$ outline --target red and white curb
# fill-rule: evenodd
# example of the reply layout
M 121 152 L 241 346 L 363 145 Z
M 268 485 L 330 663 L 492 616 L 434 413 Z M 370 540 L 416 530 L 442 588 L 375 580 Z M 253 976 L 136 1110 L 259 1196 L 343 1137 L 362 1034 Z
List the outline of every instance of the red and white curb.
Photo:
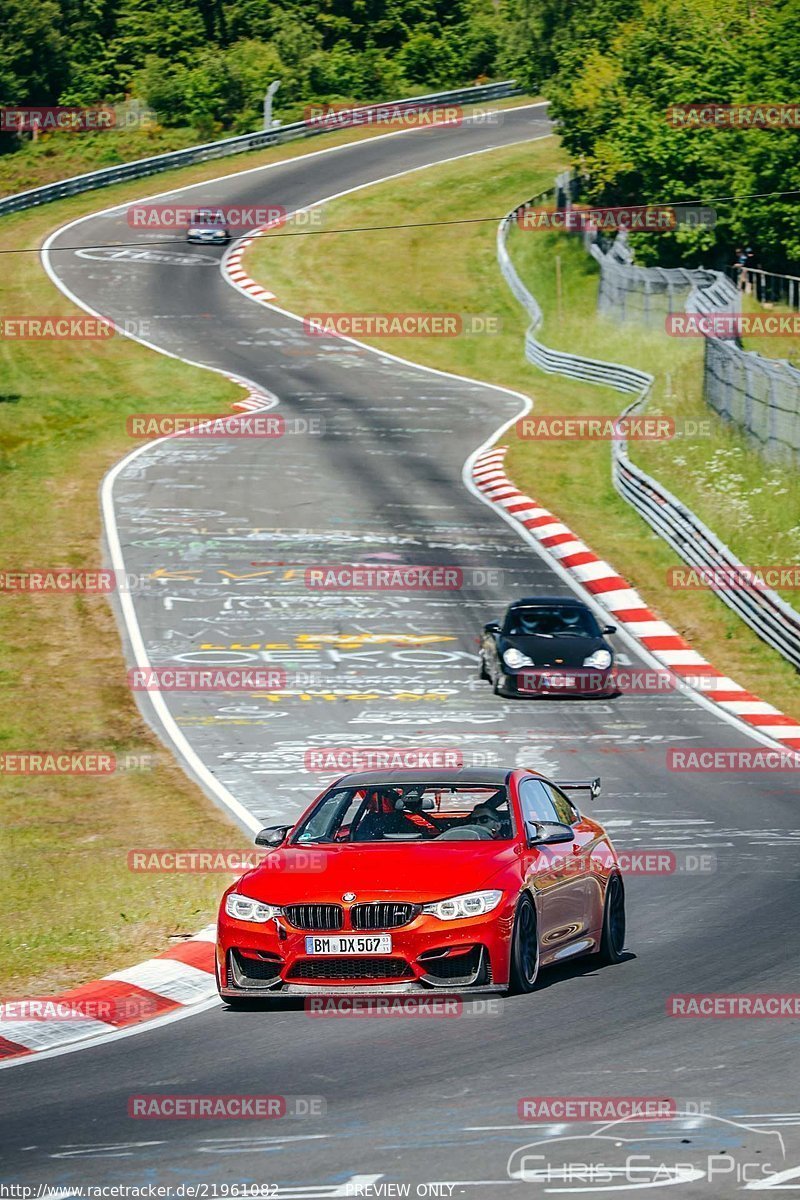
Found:
M 262 230 L 254 230 L 254 235 L 236 242 L 235 246 L 225 255 L 222 264 L 222 270 L 232 284 L 251 298 L 258 301 L 269 301 L 275 299 L 275 294 L 265 289 L 242 269 L 242 258 L 244 253 L 253 243 L 257 236 Z M 269 229 L 273 223 L 264 227 L 264 230 Z
M 268 395 L 254 386 L 247 379 L 225 372 L 220 372 L 230 381 L 246 390 L 247 394 L 244 399 L 232 403 L 233 408 L 248 412 L 262 411 L 273 408 L 277 403 L 276 398 Z
M 147 1022 L 210 999 L 217 995 L 214 968 L 216 927 L 211 924 L 195 935 L 158 956 L 55 996 L 0 1003 L 0 1061 L 24 1057 Z
M 600 558 L 553 514 L 514 486 L 503 466 L 508 447 L 496 446 L 478 455 L 472 467 L 472 480 L 485 498 L 502 509 L 532 535 L 586 591 L 656 659 L 695 690 L 762 735 L 791 750 L 800 751 L 800 724 L 720 672 L 695 650 L 667 623 L 659 619 L 648 607 L 638 592 L 607 563 Z

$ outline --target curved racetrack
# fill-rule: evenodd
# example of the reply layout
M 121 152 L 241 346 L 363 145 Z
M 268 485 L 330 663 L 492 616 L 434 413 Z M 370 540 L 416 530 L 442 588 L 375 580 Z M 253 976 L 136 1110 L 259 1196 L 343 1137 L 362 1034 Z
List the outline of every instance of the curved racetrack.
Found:
M 280 664 L 299 675 L 279 702 L 256 696 L 166 694 L 171 719 L 218 784 L 241 803 L 252 825 L 289 816 L 319 788 L 302 767 L 307 748 L 349 745 L 452 746 L 491 762 L 522 764 L 564 776 L 602 775 L 604 790 L 595 808 L 620 846 L 714 852 L 715 872 L 629 878 L 628 961 L 603 971 L 581 960 L 544 975 L 536 995 L 506 1001 L 500 1015 L 446 1020 L 314 1020 L 289 1001 L 275 1011 L 231 1012 L 220 1006 L 106 1044 L 30 1062 L 3 1073 L 3 1178 L 22 1184 L 209 1184 L 279 1184 L 281 1196 L 355 1195 L 355 1182 L 425 1184 L 458 1183 L 443 1195 L 513 1195 L 537 1189 L 506 1177 L 506 1161 L 514 1149 L 554 1130 L 519 1123 L 516 1102 L 525 1096 L 661 1096 L 757 1127 L 747 1134 L 717 1121 L 690 1121 L 665 1162 L 747 1147 L 757 1163 L 764 1125 L 785 1125 L 786 1168 L 800 1162 L 794 1117 L 798 1079 L 796 1022 L 676 1020 L 665 1013 L 671 993 L 792 992 L 797 978 L 798 928 L 787 920 L 797 900 L 796 786 L 788 775 L 675 775 L 664 764 L 669 746 L 754 746 L 744 731 L 681 695 L 538 704 L 503 702 L 475 678 L 475 632 L 519 594 L 564 593 L 565 582 L 462 484 L 463 462 L 522 407 L 519 396 L 421 369 L 349 344 L 304 336 L 298 320 L 235 292 L 217 269 L 219 250 L 178 246 L 183 263 L 93 251 L 92 247 L 139 241 L 119 208 L 60 230 L 49 251 L 51 272 L 78 301 L 118 321 L 150 320 L 147 341 L 181 357 L 242 376 L 277 397 L 283 416 L 323 418 L 325 435 L 159 442 L 121 468 L 110 490 L 126 569 L 139 575 L 161 568 L 163 585 L 134 597 L 137 620 L 152 663 Z M 403 133 L 229 177 L 212 187 L 219 203 L 275 203 L 293 209 L 390 175 L 544 134 L 544 109 L 531 106 L 507 112 L 504 122 Z M 479 568 L 463 593 L 343 593 L 309 592 L 296 565 L 376 557 Z M 129 1095 L 145 1093 L 321 1095 L 327 1114 L 278 1122 L 134 1121 L 126 1116 Z M 728 1196 L 742 1186 L 731 1173 L 717 1182 L 679 1183 L 681 1195 Z

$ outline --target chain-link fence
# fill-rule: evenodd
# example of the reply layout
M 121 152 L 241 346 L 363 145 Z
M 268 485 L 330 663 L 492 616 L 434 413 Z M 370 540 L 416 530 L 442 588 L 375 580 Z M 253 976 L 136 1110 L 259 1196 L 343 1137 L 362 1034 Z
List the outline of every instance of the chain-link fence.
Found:
M 743 349 L 737 341 L 705 336 L 704 375 L 704 399 L 719 415 L 744 431 L 764 454 L 774 460 L 793 463 L 800 462 L 800 372 L 784 360 L 767 358 Z M 720 272 L 702 269 L 667 269 L 636 266 L 625 237 L 621 234 L 607 247 L 595 239 L 588 248 L 600 267 L 598 310 L 610 318 L 663 328 L 666 317 L 672 312 L 740 312 L 741 294 L 730 279 Z
M 742 349 L 732 341 L 705 337 L 704 392 L 707 402 L 725 419 L 744 429 L 766 455 L 776 460 L 800 462 L 800 372 L 784 360 L 770 359 Z
M 601 273 L 597 308 L 605 315 L 623 321 L 632 321 L 651 327 L 664 328 L 665 319 L 671 313 L 682 313 L 688 310 L 739 312 L 739 294 L 731 282 L 718 272 L 700 269 L 641 267 L 634 264 L 634 255 L 623 232 L 605 246 L 597 237 L 590 240 L 589 251 L 599 264 Z

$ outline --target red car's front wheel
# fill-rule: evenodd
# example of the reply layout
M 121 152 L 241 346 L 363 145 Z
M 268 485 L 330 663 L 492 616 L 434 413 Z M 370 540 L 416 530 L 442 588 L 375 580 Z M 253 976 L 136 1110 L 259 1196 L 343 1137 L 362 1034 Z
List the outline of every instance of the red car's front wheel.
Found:
M 534 990 L 539 973 L 539 953 L 537 921 L 535 907 L 531 899 L 526 895 L 521 899 L 516 912 L 511 947 L 509 990 L 510 994 L 525 994 Z

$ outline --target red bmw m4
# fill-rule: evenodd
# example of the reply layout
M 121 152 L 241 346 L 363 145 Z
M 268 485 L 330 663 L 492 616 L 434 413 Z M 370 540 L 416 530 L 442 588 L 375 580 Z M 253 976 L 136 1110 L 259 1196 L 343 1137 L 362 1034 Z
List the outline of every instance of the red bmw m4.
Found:
M 219 994 L 230 1004 L 278 995 L 429 992 L 433 990 L 530 992 L 541 968 L 577 955 L 594 954 L 606 964 L 621 960 L 625 935 L 624 887 L 616 853 L 603 827 L 578 809 L 575 797 L 597 795 L 600 780 L 554 782 L 528 770 L 495 768 L 445 771 L 378 771 L 345 775 L 327 788 L 293 826 L 263 829 L 255 843 L 271 848 L 263 861 L 226 891 L 219 912 L 216 965 Z

